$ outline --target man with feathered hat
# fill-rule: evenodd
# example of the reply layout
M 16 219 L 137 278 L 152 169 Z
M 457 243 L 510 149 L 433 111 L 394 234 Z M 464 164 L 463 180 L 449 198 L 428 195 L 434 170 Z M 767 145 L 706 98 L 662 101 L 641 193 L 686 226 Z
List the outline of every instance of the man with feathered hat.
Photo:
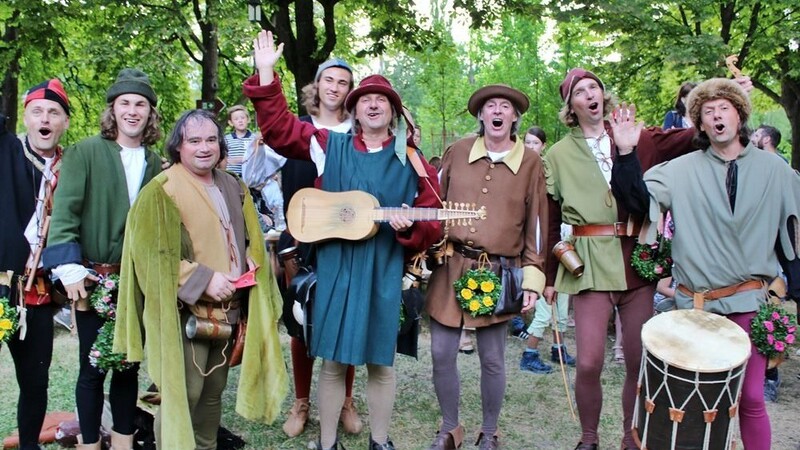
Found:
M 787 276 L 790 298 L 800 297 L 800 268 L 797 220 L 800 215 L 800 176 L 780 159 L 761 151 L 749 142 L 750 131 L 747 126 L 751 105 L 746 92 L 733 80 L 717 78 L 700 83 L 688 96 L 688 110 L 694 125 L 696 145 L 703 149 L 654 167 L 642 175 L 635 144 L 641 130 L 633 115 L 620 115 L 613 120 L 618 131 L 617 143 L 619 154 L 612 181 L 614 193 L 629 210 L 648 215 L 652 222 L 664 211 L 671 210 L 680 231 L 675 233 L 672 244 L 675 265 L 673 274 L 678 286 L 675 299 L 679 309 L 698 308 L 725 316 L 750 334 L 752 318 L 766 301 L 766 283 L 777 276 L 779 261 Z M 767 358 L 751 345 L 751 354 L 746 367 L 739 410 L 742 441 L 747 450 L 765 450 L 770 448 L 771 431 L 764 400 L 763 387 Z M 652 243 L 656 232 L 653 228 L 647 236 Z
M 401 215 L 393 214 L 388 223 L 381 224 L 378 233 L 364 241 L 329 240 L 318 244 L 316 296 L 313 307 L 313 332 L 308 346 L 310 354 L 324 359 L 318 385 L 321 437 L 318 448 L 339 448 L 336 428 L 345 398 L 345 373 L 348 365 L 368 365 L 367 398 L 369 406 L 370 450 L 394 450 L 388 434 L 395 393 L 394 357 L 400 318 L 402 277 L 405 250 L 418 253 L 440 239 L 441 228 L 438 222 L 414 222 Z M 417 207 L 437 207 L 438 184 L 435 169 L 425 162 L 420 153 L 409 146 L 406 124 L 402 117 L 402 101 L 388 80 L 380 75 L 369 75 L 348 95 L 344 103 L 353 120 L 353 134 L 346 134 L 316 127 L 313 123 L 302 122 L 289 111 L 273 68 L 282 54 L 283 44 L 275 46 L 271 32 L 262 31 L 254 41 L 255 62 L 258 74 L 244 81 L 243 91 L 253 102 L 265 143 L 286 157 L 314 161 L 319 177 L 317 184 L 323 191 L 338 192 L 357 190 L 365 191 L 378 198 L 382 206 L 395 207 L 410 205 Z

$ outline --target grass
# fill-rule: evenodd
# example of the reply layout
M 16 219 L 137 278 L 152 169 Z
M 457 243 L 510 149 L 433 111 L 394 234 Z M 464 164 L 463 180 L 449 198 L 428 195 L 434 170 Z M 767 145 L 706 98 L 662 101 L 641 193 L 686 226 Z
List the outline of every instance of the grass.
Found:
M 533 450 L 572 449 L 580 438 L 580 426 L 571 416 L 565 398 L 561 375 L 558 370 L 548 375 L 538 375 L 522 372 L 518 369 L 520 355 L 524 349 L 524 342 L 509 337 L 506 353 L 507 373 L 506 395 L 499 425 L 504 448 Z M 398 355 L 396 360 L 397 376 L 397 393 L 390 436 L 399 449 L 425 449 L 430 445 L 440 419 L 437 402 L 431 379 L 428 326 L 424 326 L 420 341 L 420 360 Z M 224 407 L 222 424 L 247 442 L 246 449 L 305 449 L 309 443 L 317 440 L 319 429 L 316 402 L 312 401 L 311 418 L 303 435 L 290 440 L 282 432 L 283 414 L 271 425 L 249 422 L 234 413 L 236 384 L 239 368 L 231 371 L 223 401 Z M 51 372 L 49 410 L 74 410 L 74 385 L 77 375 L 77 339 L 58 326 L 56 333 L 54 354 Z M 768 406 L 773 424 L 773 448 L 785 450 L 797 448 L 798 442 L 794 434 L 795 420 L 800 409 L 797 403 L 800 382 L 795 377 L 800 364 L 795 357 L 781 367 L 784 380 L 779 401 Z M 622 434 L 620 392 L 624 372 L 623 367 L 611 362 L 611 341 L 606 348 L 609 356 L 602 375 L 604 395 L 600 432 L 602 449 L 618 449 Z M 459 355 L 459 370 L 461 377 L 461 420 L 468 432 L 464 448 L 471 448 L 481 422 L 478 354 Z M 0 353 L 0 379 L 5 380 L 2 392 L 8 400 L 0 406 L 0 436 L 8 435 L 16 426 L 15 415 L 18 392 L 10 354 L 4 348 Z M 366 401 L 365 397 L 366 369 L 360 366 L 356 371 L 355 402 L 366 423 Z M 341 442 L 348 449 L 367 449 L 369 433 L 367 428 L 358 436 L 341 435 Z M 288 337 L 284 334 L 282 338 L 286 363 L 289 367 Z M 574 352 L 573 333 L 571 328 L 566 334 L 566 344 Z M 285 400 L 283 411 L 288 413 L 294 398 L 291 391 Z M 143 389 L 149 384 L 145 372 L 140 371 L 140 383 Z M 549 340 L 539 344 L 543 354 L 549 354 Z M 312 389 L 312 398 L 317 394 L 315 385 Z M 568 373 L 574 381 L 574 368 Z M 59 447 L 51 445 L 44 448 L 51 450 Z M 315 379 L 319 368 L 317 361 Z

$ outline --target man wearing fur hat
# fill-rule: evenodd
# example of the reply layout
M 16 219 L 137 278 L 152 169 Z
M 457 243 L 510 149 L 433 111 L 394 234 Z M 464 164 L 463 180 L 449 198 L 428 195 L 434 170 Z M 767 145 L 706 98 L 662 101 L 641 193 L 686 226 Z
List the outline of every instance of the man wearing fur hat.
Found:
M 348 365 L 366 364 L 368 370 L 367 393 L 370 415 L 370 449 L 375 450 L 395 449 L 388 435 L 396 384 L 393 366 L 400 316 L 404 251 L 421 252 L 440 238 L 441 228 L 438 222 L 414 222 L 399 214 L 393 214 L 374 236 L 362 241 L 330 240 L 317 244 L 318 278 L 313 308 L 314 330 L 308 346 L 310 354 L 324 359 L 318 385 L 321 437 L 318 448 L 339 448 L 336 430 L 345 397 L 345 373 Z M 420 207 L 438 207 L 436 172 L 418 153 L 408 147 L 406 125 L 402 118 L 402 101 L 387 79 L 379 75 L 368 76 L 346 97 L 345 106 L 353 118 L 354 134 L 345 134 L 319 128 L 312 123 L 303 122 L 290 113 L 273 69 L 282 53 L 283 43 L 275 47 L 271 32 L 262 31 L 254 41 L 255 60 L 258 74 L 244 81 L 243 91 L 253 102 L 265 143 L 286 157 L 313 161 L 320 176 L 316 183 L 323 190 L 333 192 L 363 190 L 379 198 L 382 206 L 395 207 L 411 204 Z
M 481 393 L 483 420 L 477 435 L 479 449 L 497 449 L 500 445 L 497 426 L 506 384 L 504 355 L 507 335 L 507 323 L 515 314 L 475 316 L 460 307 L 452 285 L 467 271 L 486 261 L 497 266 L 503 256 L 511 265 L 523 268 L 524 312 L 532 309 L 545 288 L 544 265 L 544 244 L 538 231 L 539 223 L 546 223 L 546 190 L 542 161 L 537 153 L 525 151 L 523 141 L 517 138 L 520 117 L 529 108 L 529 100 L 525 94 L 507 85 L 487 85 L 474 92 L 468 101 L 468 109 L 478 122 L 478 135 L 457 141 L 445 153 L 442 159 L 441 175 L 443 199 L 487 206 L 487 218 L 465 227 L 452 227 L 447 238 L 447 248 L 453 250 L 453 256 L 431 274 L 425 307 L 431 318 L 431 351 L 433 362 L 433 380 L 442 416 L 442 426 L 430 448 L 440 450 L 460 448 L 464 437 L 464 428 L 459 422 L 460 383 L 456 363 L 462 327 L 475 327 L 481 366 Z
M 573 275 L 555 258 L 548 258 L 546 299 L 551 304 L 557 292 L 572 295 L 575 310 L 577 354 L 576 397 L 582 432 L 577 449 L 588 450 L 598 449 L 598 430 L 602 401 L 601 373 L 605 358 L 605 340 L 607 324 L 615 308 L 621 320 L 626 373 L 623 389 L 623 448 L 636 448 L 630 429 L 641 357 L 640 331 L 644 322 L 653 315 L 652 300 L 656 285 L 640 277 L 631 266 L 631 256 L 642 218 L 633 216 L 613 198 L 609 183 L 616 156 L 611 152 L 616 143 L 615 131 L 606 119 L 614 107 L 614 101 L 597 75 L 584 69 L 571 69 L 559 87 L 564 105 L 558 116 L 572 130 L 551 148 L 544 159 L 550 207 L 547 229 L 549 247 L 559 241 L 562 222 L 573 226 L 574 247 L 586 266 L 582 276 Z M 662 131 L 659 126 L 643 130 L 638 141 L 638 157 L 644 169 L 693 150 L 692 131 L 682 130 Z
M 90 286 L 100 278 L 119 272 L 125 223 L 129 209 L 140 189 L 161 170 L 161 159 L 146 147 L 159 140 L 159 115 L 155 108 L 157 97 L 146 74 L 136 69 L 123 69 L 107 92 L 107 107 L 102 113 L 100 134 L 80 141 L 66 151 L 62 169 L 64 176 L 55 195 L 55 203 L 47 247 L 42 255 L 45 268 L 52 268 L 54 278 L 61 282 L 70 300 L 76 303 L 76 322 L 79 339 L 79 359 L 80 369 L 76 390 L 76 402 L 81 430 L 79 449 L 100 449 L 100 424 L 103 407 L 103 383 L 106 373 L 89 362 L 89 355 L 104 321 L 89 304 Z M 125 370 L 113 370 L 109 397 L 113 416 L 112 447 L 116 450 L 129 449 L 133 447 L 134 419 L 138 388 L 138 363 Z
M 48 374 L 53 350 L 53 304 L 51 300 L 49 279 L 34 256 L 44 243 L 45 222 L 52 206 L 52 194 L 57 184 L 61 163 L 62 149 L 58 142 L 69 125 L 70 110 L 68 97 L 59 79 L 50 79 L 27 90 L 24 100 L 24 121 L 26 133 L 16 137 L 6 131 L 4 116 L 0 116 L 0 207 L 4 215 L 3 231 L 0 235 L 0 296 L 8 299 L 11 307 L 20 311 L 18 331 L 7 341 L 14 363 L 19 390 L 17 421 L 19 432 L 18 446 L 22 450 L 39 449 L 38 442 L 47 407 Z M 31 288 L 26 291 L 24 287 L 29 281 L 27 277 L 33 277 Z
M 688 96 L 688 110 L 695 127 L 695 142 L 699 148 L 704 149 L 656 166 L 642 175 L 636 142 L 641 129 L 633 114 L 616 116 L 613 123 L 619 132 L 617 143 L 619 154 L 614 170 L 613 183 L 614 193 L 629 210 L 656 220 L 663 211 L 671 210 L 682 231 L 675 234 L 672 245 L 675 264 L 673 275 L 678 285 L 675 298 L 678 309 L 699 308 L 725 316 L 749 334 L 753 317 L 766 300 L 766 283 L 777 275 L 779 261 L 787 275 L 789 296 L 796 299 L 800 294 L 798 279 L 800 243 L 796 235 L 797 220 L 800 215 L 800 176 L 780 159 L 759 150 L 749 140 L 749 130 L 746 124 L 751 112 L 751 104 L 745 91 L 735 81 L 718 78 L 702 82 Z M 766 357 L 753 346 L 745 372 L 739 410 L 742 441 L 747 450 L 770 449 L 771 433 L 763 392 Z M 654 229 L 647 235 L 651 242 L 656 238 Z

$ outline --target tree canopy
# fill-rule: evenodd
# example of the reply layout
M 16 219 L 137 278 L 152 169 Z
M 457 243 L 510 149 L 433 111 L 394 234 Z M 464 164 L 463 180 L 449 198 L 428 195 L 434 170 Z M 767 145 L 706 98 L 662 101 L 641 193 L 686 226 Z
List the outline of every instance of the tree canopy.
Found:
M 285 58 L 277 69 L 291 105 L 296 106 L 301 87 L 313 80 L 318 64 L 333 56 L 345 58 L 362 77 L 377 66 L 393 82 L 423 130 L 425 152 L 439 155 L 449 142 L 476 129 L 475 121 L 465 109 L 468 96 L 486 83 L 504 83 L 524 91 L 531 99 L 531 108 L 521 121 L 521 130 L 535 124 L 544 128 L 552 144 L 567 130 L 556 118 L 561 102 L 557 88 L 567 70 L 580 65 L 596 72 L 619 98 L 634 102 L 648 124 L 660 124 L 682 81 L 727 75 L 723 62 L 725 55 L 737 55 L 742 72 L 752 77 L 758 92 L 752 95 L 759 120 L 771 121 L 786 133 L 781 148 L 791 154 L 795 168 L 800 162 L 800 59 L 797 34 L 799 6 L 787 0 L 764 2 L 753 0 L 650 3 L 640 0 L 574 3 L 570 1 L 510 0 L 430 0 L 430 9 L 422 12 L 413 0 L 261 0 L 262 16 L 259 24 L 247 21 L 247 0 L 7 0 L 0 4 L 0 82 L 0 112 L 10 117 L 9 126 L 17 131 L 23 90 L 47 78 L 58 77 L 65 83 L 74 108 L 66 144 L 97 132 L 98 117 L 105 104 L 105 92 L 121 68 L 138 67 L 148 73 L 158 94 L 165 131 L 183 110 L 195 107 L 196 101 L 219 98 L 228 105 L 242 103 L 241 82 L 252 73 L 251 42 L 258 28 L 270 29 L 285 46 Z M 453 30 L 462 25 L 466 36 L 454 39 Z

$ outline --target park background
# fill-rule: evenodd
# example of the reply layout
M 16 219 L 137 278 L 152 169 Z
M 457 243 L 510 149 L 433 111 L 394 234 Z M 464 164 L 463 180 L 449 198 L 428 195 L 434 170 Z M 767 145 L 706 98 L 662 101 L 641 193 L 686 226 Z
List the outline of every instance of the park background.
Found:
M 729 75 L 723 62 L 727 55 L 737 55 L 741 69 L 754 80 L 752 127 L 764 122 L 780 129 L 784 137 L 779 150 L 800 168 L 800 5 L 795 1 L 666 1 L 651 3 L 638 0 L 587 1 L 537 0 L 273 0 L 2 0 L 0 8 L 0 113 L 9 116 L 8 128 L 20 133 L 23 90 L 50 77 L 62 79 L 72 101 L 71 126 L 61 141 L 65 146 L 98 132 L 99 115 L 105 105 L 105 93 L 122 67 L 138 67 L 149 74 L 158 96 L 163 129 L 166 133 L 182 111 L 204 103 L 246 104 L 241 92 L 241 81 L 252 73 L 251 41 L 260 28 L 270 29 L 286 45 L 285 56 L 278 70 L 292 108 L 297 108 L 296 89 L 312 81 L 318 64 L 335 55 L 353 64 L 356 80 L 376 71 L 388 76 L 423 129 L 423 151 L 429 156 L 441 154 L 446 145 L 477 127 L 465 106 L 470 93 L 486 83 L 506 83 L 527 93 L 533 103 L 521 126 L 541 125 L 552 144 L 568 131 L 556 118 L 562 103 L 557 89 L 567 70 L 578 65 L 595 71 L 618 98 L 636 103 L 640 117 L 648 124 L 660 125 L 682 81 Z M 517 370 L 524 343 L 511 339 L 507 353 L 508 389 L 500 423 L 507 449 L 568 449 L 574 447 L 580 428 L 570 417 L 559 374 L 536 376 Z M 422 330 L 419 361 L 398 356 L 398 395 L 391 435 L 400 448 L 426 448 L 440 419 L 431 381 L 427 329 Z M 271 427 L 246 421 L 233 413 L 237 369 L 233 369 L 226 395 L 226 411 L 222 424 L 244 437 L 250 449 L 302 448 L 318 434 L 318 422 L 314 418 L 306 434 L 289 440 L 281 432 L 282 414 Z M 793 357 L 782 368 L 784 380 L 778 403 L 769 403 L 776 450 L 795 450 L 800 443 L 797 430 L 800 358 Z M 77 340 L 62 330 L 57 334 L 54 361 L 51 369 L 50 410 L 74 409 L 74 385 L 77 374 Z M 617 449 L 621 435 L 619 399 L 622 368 L 609 362 L 603 373 L 605 396 L 601 421 L 602 448 Z M 463 420 L 472 434 L 480 422 L 477 355 L 461 356 Z M 10 356 L 0 349 L 0 435 L 7 435 L 14 427 L 17 393 Z M 364 368 L 357 373 L 356 402 L 364 413 Z M 365 448 L 368 435 L 343 438 L 347 448 Z M 258 5 L 261 18 L 248 18 Z M 292 406 L 289 393 L 283 411 Z M 575 350 L 570 331 L 566 342 Z

